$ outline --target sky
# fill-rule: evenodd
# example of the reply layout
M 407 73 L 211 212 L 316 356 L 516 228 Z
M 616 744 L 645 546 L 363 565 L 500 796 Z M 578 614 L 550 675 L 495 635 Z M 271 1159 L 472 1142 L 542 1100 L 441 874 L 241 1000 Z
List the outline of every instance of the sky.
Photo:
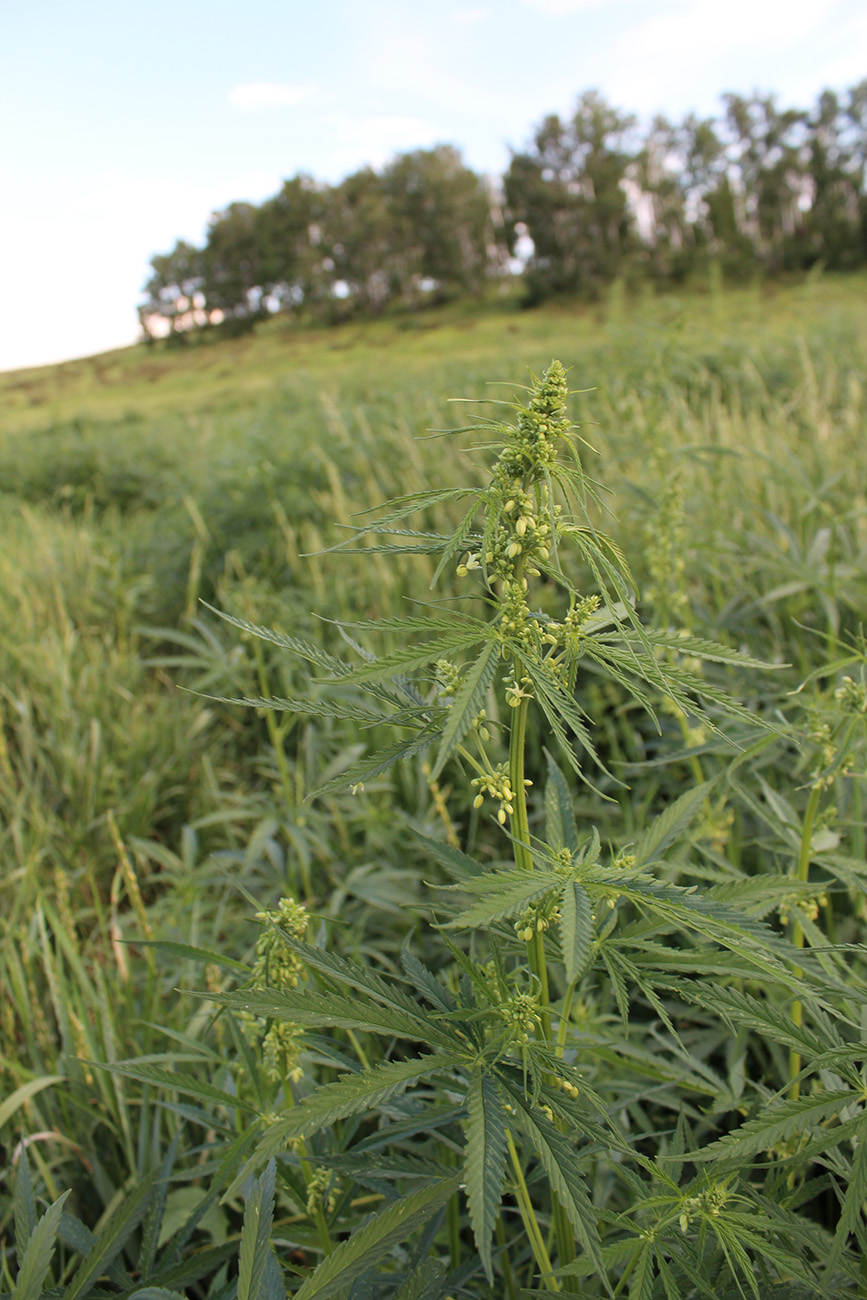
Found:
M 501 0 L 472 4 L 453 0 L 29 0 L 0 2 L 0 370 L 55 362 L 130 344 L 138 335 L 136 309 L 152 255 L 170 250 L 178 238 L 201 244 L 210 214 L 234 200 L 261 202 L 299 171 L 331 183 L 366 164 L 380 166 L 398 152 L 450 142 L 476 171 L 499 176 L 547 113 L 569 114 L 581 92 L 595 88 L 615 106 L 647 121 L 658 112 L 678 121 L 688 113 L 715 114 L 723 91 L 775 93 L 781 106 L 810 106 L 823 88 L 846 89 L 867 76 L 867 4 L 862 0 Z

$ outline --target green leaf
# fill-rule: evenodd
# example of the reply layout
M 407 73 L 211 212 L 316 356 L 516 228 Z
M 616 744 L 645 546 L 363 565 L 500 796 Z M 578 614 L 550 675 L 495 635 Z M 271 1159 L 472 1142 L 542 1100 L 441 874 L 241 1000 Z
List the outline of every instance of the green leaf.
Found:
M 257 1161 L 285 1149 L 287 1143 L 297 1138 L 307 1138 L 337 1121 L 377 1107 L 402 1091 L 411 1083 L 453 1067 L 461 1059 L 455 1054 L 433 1053 L 426 1056 L 396 1061 L 388 1061 L 355 1074 L 342 1075 L 336 1082 L 321 1085 L 269 1127 L 254 1156 Z
M 21 1267 L 26 1249 L 37 1223 L 37 1214 L 26 1144 L 22 1143 L 14 1187 L 14 1217 L 16 1252 L 19 1270 Z
M 709 781 L 695 787 L 680 797 L 653 820 L 638 842 L 636 849 L 636 859 L 638 864 L 644 865 L 659 859 L 663 853 L 683 832 L 700 812 L 714 782 Z
M 455 879 L 460 881 L 478 876 L 484 873 L 485 869 L 482 865 L 461 851 L 442 841 L 434 840 L 417 832 L 417 838 L 427 849 L 436 862 L 441 866 Z
M 422 1188 L 391 1204 L 354 1233 L 321 1262 L 312 1275 L 308 1277 L 296 1294 L 293 1300 L 325 1300 L 346 1286 L 366 1268 L 384 1255 L 395 1245 L 408 1239 L 411 1234 L 441 1209 L 460 1188 L 460 1174 L 450 1179 Z
M 60 1082 L 64 1082 L 64 1075 L 44 1075 L 31 1080 L 17 1088 L 0 1105 L 0 1130 L 10 1120 L 17 1110 L 41 1091 Z
M 589 897 L 580 883 L 571 880 L 564 887 L 561 899 L 561 942 L 567 980 L 571 983 L 583 973 L 589 960 L 593 935 L 593 917 Z
M 425 1258 L 404 1281 L 394 1296 L 394 1300 L 441 1300 L 448 1289 L 447 1282 L 447 1268 L 441 1260 L 434 1258 Z
M 484 706 L 489 688 L 499 660 L 499 647 L 493 642 L 489 642 L 483 649 L 479 657 L 466 674 L 447 714 L 438 753 L 429 778 L 436 781 L 447 760 L 469 730 L 473 720 Z
M 465 1152 L 464 1173 L 470 1220 L 480 1258 L 489 1283 L 493 1283 L 491 1240 L 499 1213 L 507 1152 L 506 1117 L 499 1088 L 492 1078 L 479 1070 L 474 1073 L 467 1096 L 468 1116 L 465 1125 L 467 1139 Z
M 583 1248 L 593 1261 L 599 1276 L 605 1280 L 605 1270 L 595 1215 L 577 1155 L 566 1137 L 539 1111 L 531 1108 L 520 1093 L 512 1091 L 516 1103 L 514 1120 L 532 1145 L 547 1175 L 551 1186 L 567 1215 Z
M 459 888 L 479 896 L 477 901 L 472 904 L 447 923 L 445 928 L 476 928 L 497 922 L 521 910 L 553 888 L 562 887 L 562 876 L 558 873 L 511 868 L 500 872 L 491 872 L 463 883 Z
M 463 549 L 465 540 L 472 527 L 473 521 L 478 509 L 478 501 L 474 500 L 472 505 L 463 518 L 455 531 L 448 540 L 443 548 L 442 555 L 431 579 L 430 588 L 434 588 L 447 564 Z
M 52 1204 L 33 1229 L 22 1255 L 20 1241 L 18 1245 L 19 1269 L 17 1278 L 11 1294 L 11 1300 L 39 1300 L 44 1280 L 49 1269 L 55 1248 L 57 1235 L 64 1204 L 71 1192 L 66 1191 Z
M 187 1073 L 149 1064 L 141 1064 L 132 1059 L 112 1064 L 96 1062 L 87 1062 L 95 1067 L 124 1077 L 170 1089 L 206 1102 L 215 1102 L 233 1109 L 239 1109 L 249 1114 L 257 1114 L 256 1108 L 237 1096 Z M 205 1060 L 206 1064 L 212 1069 L 212 1062 Z
M 324 796 L 330 793 L 346 791 L 349 787 L 361 785 L 373 780 L 399 762 L 411 757 L 428 747 L 437 738 L 434 730 L 424 729 L 415 736 L 397 742 L 361 759 L 309 795 L 310 799 Z
M 758 1116 L 699 1151 L 690 1153 L 685 1158 L 694 1161 L 733 1159 L 739 1161 L 767 1150 L 797 1134 L 813 1131 L 826 1117 L 835 1115 L 856 1100 L 857 1096 L 851 1090 L 830 1092 L 820 1092 L 807 1097 L 791 1099 L 764 1109 Z
M 482 635 L 477 626 L 466 627 L 458 625 L 451 634 L 438 637 L 427 642 L 423 645 L 404 647 L 352 669 L 342 677 L 341 681 L 350 684 L 383 681 L 426 666 L 435 660 L 446 656 L 457 649 L 466 648 L 478 642 Z
M 136 1184 L 94 1238 L 89 1248 L 64 1293 L 63 1300 L 72 1300 L 86 1292 L 95 1281 L 106 1273 L 109 1267 L 144 1217 L 152 1191 L 153 1180 L 152 1176 L 143 1179 Z
M 555 855 L 564 848 L 574 853 L 578 847 L 578 835 L 571 794 L 563 773 L 550 753 L 545 750 L 548 768 L 548 777 L 545 792 L 546 838 L 549 847 Z
M 259 1179 L 255 1181 L 246 1202 L 240 1245 L 237 1300 L 259 1300 L 265 1273 L 266 1262 L 271 1253 L 270 1238 L 274 1207 L 276 1166 L 273 1158 Z

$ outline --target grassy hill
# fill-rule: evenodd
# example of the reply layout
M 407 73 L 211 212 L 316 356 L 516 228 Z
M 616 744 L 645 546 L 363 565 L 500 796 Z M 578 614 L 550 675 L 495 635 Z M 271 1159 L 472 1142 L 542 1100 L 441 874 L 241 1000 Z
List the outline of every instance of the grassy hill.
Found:
M 433 435 L 498 410 L 451 401 L 509 399 L 556 355 L 567 365 L 587 473 L 603 485 L 592 515 L 628 557 L 648 627 L 678 627 L 777 665 L 774 672 L 709 665 L 707 687 L 729 690 L 779 730 L 739 734 L 750 758 L 657 700 L 657 727 L 619 682 L 586 665 L 576 691 L 609 772 L 575 791 L 574 814 L 616 852 L 627 852 L 650 820 L 703 780 L 714 780 L 683 854 L 664 878 L 726 887 L 797 874 L 799 853 L 823 883 L 803 921 L 809 945 L 864 942 L 864 723 L 857 707 L 847 732 L 835 700 L 866 672 L 862 625 L 867 602 L 867 319 L 864 277 L 814 278 L 802 284 L 630 299 L 617 290 L 603 303 L 521 311 L 512 303 L 465 306 L 312 332 L 274 321 L 248 338 L 168 349 L 139 346 L 63 365 L 0 374 L 0 970 L 0 1064 L 8 1077 L 0 1143 L 30 1135 L 34 1177 L 46 1199 L 72 1186 L 71 1208 L 93 1226 L 178 1139 L 180 1172 L 168 1195 L 169 1219 L 178 1224 L 242 1123 L 211 1096 L 166 1108 L 160 1092 L 87 1064 L 154 1053 L 173 1068 L 172 1052 L 195 1056 L 188 1069 L 234 1090 L 257 1115 L 276 1103 L 257 1035 L 177 990 L 226 988 L 233 978 L 220 961 L 254 960 L 257 931 L 244 890 L 268 907 L 287 894 L 304 899 L 340 950 L 391 971 L 407 934 L 434 965 L 444 960 L 423 920 L 434 867 L 417 833 L 496 859 L 499 831 L 478 814 L 457 764 L 432 784 L 422 755 L 368 783 L 362 798 L 342 788 L 311 804 L 304 796 L 349 768 L 366 747 L 389 743 L 389 731 L 295 709 L 277 713 L 216 702 L 212 697 L 321 697 L 315 670 L 222 620 L 200 603 L 345 653 L 334 619 L 395 618 L 467 590 L 450 570 L 431 596 L 432 557 L 397 552 L 360 559 L 333 551 L 358 513 L 391 496 L 482 481 L 485 434 Z M 742 1121 L 741 1108 L 791 1086 L 788 1050 L 748 1024 L 734 1037 L 712 1017 L 682 1022 L 705 1082 L 627 1090 L 633 1131 L 666 1131 L 679 1104 L 706 1141 Z M 833 1232 L 839 1209 L 828 1184 L 808 1162 L 779 1182 L 786 1205 Z M 587 1034 L 605 1035 L 620 1013 L 615 976 L 604 975 L 575 1004 Z M 283 1238 L 314 1259 L 323 1244 L 287 1182 L 278 1207 Z M 211 1209 L 191 1241 L 221 1247 L 241 1230 L 238 1193 Z M 545 728 L 529 729 L 533 830 L 544 823 Z M 406 524 L 424 534 L 456 525 L 462 506 L 444 501 Z M 639 1028 L 664 1033 L 658 1005 L 631 989 Z M 0 1194 L 0 1241 L 13 1234 L 11 1179 Z M 209 950 L 207 969 L 179 946 L 154 954 L 143 937 Z M 615 1219 L 625 1208 L 600 1171 L 596 1195 Z M 781 935 L 792 933 L 789 912 L 755 905 Z M 858 1148 L 836 1151 L 835 1179 L 845 1184 Z M 577 561 L 567 576 L 587 593 L 594 575 Z M 838 997 L 847 969 L 834 957 Z M 859 980 L 860 949 L 845 958 Z M 601 1065 L 597 1087 L 614 1087 Z

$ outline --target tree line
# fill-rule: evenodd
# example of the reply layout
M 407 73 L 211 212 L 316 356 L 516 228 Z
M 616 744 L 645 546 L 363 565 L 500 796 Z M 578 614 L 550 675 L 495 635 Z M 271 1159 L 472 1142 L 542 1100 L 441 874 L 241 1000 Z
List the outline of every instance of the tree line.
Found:
M 451 145 L 402 153 L 380 171 L 364 167 L 333 187 L 302 174 L 285 181 L 278 194 L 258 205 L 236 201 L 212 215 L 203 248 L 180 240 L 170 252 L 154 256 L 139 315 L 146 336 L 185 336 L 191 329 L 218 326 L 225 331 L 248 329 L 262 317 L 281 312 L 327 321 L 354 315 L 373 315 L 397 304 L 415 307 L 457 296 L 481 294 L 489 283 L 520 274 L 530 303 L 563 293 L 593 296 L 617 278 L 644 277 L 677 284 L 716 263 L 727 278 L 802 271 L 817 264 L 841 272 L 867 264 L 867 79 L 842 94 L 824 90 L 811 110 L 777 108 L 774 96 L 725 94 L 716 118 L 687 117 L 678 125 L 658 116 L 645 129 L 594 91 L 581 96 L 571 117 L 546 116 L 499 180 L 475 174 Z

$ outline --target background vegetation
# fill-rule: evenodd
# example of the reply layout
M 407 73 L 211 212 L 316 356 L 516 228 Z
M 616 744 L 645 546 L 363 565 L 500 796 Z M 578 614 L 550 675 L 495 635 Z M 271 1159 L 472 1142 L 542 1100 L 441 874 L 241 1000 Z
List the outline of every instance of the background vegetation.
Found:
M 802 271 L 819 264 L 832 271 L 856 269 L 867 261 L 867 80 L 841 95 L 826 90 L 811 109 L 778 108 L 773 97 L 726 95 L 718 118 L 674 123 L 657 117 L 648 128 L 591 92 L 582 95 L 568 121 L 551 114 L 536 128 L 527 147 L 514 151 L 507 174 L 496 180 L 474 174 L 451 145 L 405 153 L 379 172 L 366 168 L 331 187 L 302 174 L 286 181 L 279 193 L 259 206 L 239 201 L 214 214 L 202 249 L 181 241 L 169 253 L 155 257 L 139 315 L 147 338 L 168 331 L 174 340 L 188 340 L 189 331 L 218 325 L 222 333 L 239 333 L 274 312 L 322 322 L 435 304 L 445 299 L 482 293 L 486 285 L 506 286 L 513 273 L 521 270 L 525 301 L 536 302 L 557 294 L 596 296 L 618 278 L 676 285 L 714 266 L 728 279 Z
M 689 840 L 708 879 L 797 871 L 805 824 L 817 906 L 808 943 L 849 942 L 852 980 L 863 981 L 864 720 L 856 711 L 847 759 L 813 798 L 844 675 L 863 681 L 867 562 L 864 278 L 814 275 L 795 287 L 725 290 L 710 276 L 704 293 L 649 298 L 616 281 L 594 306 L 554 306 L 535 313 L 457 305 L 416 317 L 300 333 L 287 317 L 215 348 L 159 352 L 143 347 L 59 367 L 0 376 L 4 412 L 0 452 L 0 848 L 0 1021 L 3 1290 L 12 1289 L 13 1172 L 26 1148 L 37 1202 L 71 1189 L 64 1209 L 96 1234 L 117 1222 L 134 1190 L 163 1168 L 160 1228 L 149 1255 L 142 1215 L 125 1220 L 113 1288 L 132 1294 L 130 1277 L 214 1295 L 232 1294 L 244 1196 L 220 1174 L 223 1156 L 243 1143 L 249 1116 L 274 1104 L 263 1038 L 186 991 L 221 993 L 256 956 L 255 911 L 288 894 L 305 900 L 333 946 L 380 970 L 395 970 L 402 941 L 412 933 L 422 955 L 432 867 L 418 835 L 484 850 L 494 834 L 458 788 L 447 811 L 448 772 L 432 784 L 422 754 L 355 794 L 339 787 L 317 803 L 303 800 L 388 736 L 337 719 L 218 706 L 208 696 L 317 696 L 303 664 L 219 621 L 201 602 L 334 648 L 338 633 L 325 619 L 405 615 L 408 597 L 427 598 L 431 561 L 401 554 L 364 563 L 329 552 L 353 514 L 390 496 L 472 480 L 477 460 L 423 434 L 464 421 L 448 397 L 484 399 L 559 355 L 570 369 L 573 413 L 596 451 L 587 468 L 612 490 L 606 527 L 630 558 L 650 624 L 674 623 L 782 666 L 771 675 L 744 670 L 717 678 L 780 730 L 727 779 L 734 751 L 684 733 L 677 716 L 663 713 L 661 737 L 615 686 L 589 671 L 578 687 L 607 765 L 625 782 L 603 803 L 583 789 L 574 812 L 621 847 L 703 775 L 721 778 Z M 692 1048 L 714 1073 L 704 1105 L 731 1116 L 789 1084 L 788 1051 L 746 1025 L 729 1031 L 711 1016 Z M 839 1234 L 840 1199 L 858 1150 L 804 1156 L 791 1186 L 821 1242 Z M 300 1204 L 285 1184 L 277 1193 L 274 1233 L 287 1269 L 303 1270 L 320 1256 L 322 1215 L 337 1235 L 346 1205 Z M 66 1218 L 53 1276 L 68 1283 L 88 1243 Z M 153 1059 L 152 1083 L 98 1067 L 142 1055 Z M 602 1035 L 610 1006 L 587 1001 L 587 1033 Z M 541 801 L 545 734 L 527 739 Z M 171 1091 L 167 1069 L 191 1072 L 199 1092 Z M 356 1202 L 391 1196 L 387 1182 L 353 1191 Z M 313 1036 L 305 1069 L 333 1066 Z M 858 1198 L 839 1245 L 863 1233 Z M 630 1121 L 640 1134 L 648 1115 L 633 1095 Z M 186 944 L 212 952 L 210 965 L 192 960 Z M 428 527 L 457 522 L 432 506 Z

